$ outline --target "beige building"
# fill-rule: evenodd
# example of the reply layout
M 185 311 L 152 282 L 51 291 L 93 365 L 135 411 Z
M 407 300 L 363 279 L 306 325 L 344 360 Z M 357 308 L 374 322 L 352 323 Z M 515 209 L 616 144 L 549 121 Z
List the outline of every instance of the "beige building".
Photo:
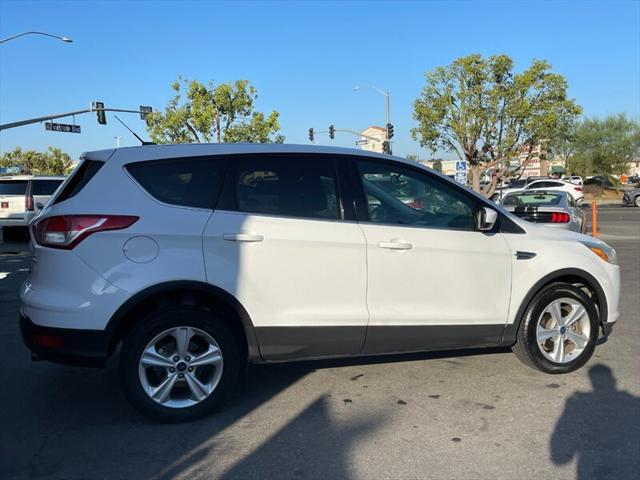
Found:
M 530 160 L 525 167 L 522 173 L 522 178 L 534 176 L 547 176 L 551 174 L 548 160 L 541 160 L 542 146 L 539 144 L 532 148 L 528 146 L 523 147 L 519 155 L 518 160 L 520 165 L 526 160 L 531 152 L 531 156 Z
M 383 151 L 383 143 L 386 138 L 386 129 L 382 127 L 376 126 L 371 126 L 360 132 L 361 135 L 360 140 L 360 146 L 363 150 L 368 151 L 380 153 L 384 152 Z
M 442 168 L 442 173 L 446 175 L 455 175 L 456 171 L 456 166 L 457 160 L 441 160 Z M 419 160 L 419 164 L 420 163 L 430 168 L 434 168 L 435 161 L 431 160 Z

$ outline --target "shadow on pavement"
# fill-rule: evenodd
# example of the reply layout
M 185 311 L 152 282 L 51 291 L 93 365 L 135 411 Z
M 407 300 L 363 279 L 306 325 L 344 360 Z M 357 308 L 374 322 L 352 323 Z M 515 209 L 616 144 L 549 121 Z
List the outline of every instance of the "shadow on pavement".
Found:
M 626 479 L 637 478 L 640 471 L 640 399 L 627 392 L 616 389 L 616 380 L 610 368 L 600 363 L 590 368 L 589 375 L 593 388 L 591 392 L 576 392 L 566 402 L 564 410 L 556 425 L 550 441 L 550 452 L 552 461 L 557 465 L 567 464 L 577 457 L 577 480 L 608 479 Z

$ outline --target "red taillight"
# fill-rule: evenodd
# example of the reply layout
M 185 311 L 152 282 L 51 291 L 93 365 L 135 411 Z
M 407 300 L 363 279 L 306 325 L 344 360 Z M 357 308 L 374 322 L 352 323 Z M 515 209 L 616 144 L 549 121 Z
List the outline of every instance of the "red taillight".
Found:
M 28 195 L 28 193 L 25 197 L 25 210 L 29 211 L 33 211 L 34 209 L 34 199 L 32 195 Z
M 33 343 L 36 345 L 47 348 L 59 348 L 63 346 L 63 341 L 62 337 L 50 335 L 37 334 L 33 336 Z
M 551 223 L 567 223 L 571 220 L 569 214 L 560 212 L 553 212 L 551 216 Z
M 578 187 L 574 187 L 574 190 L 581 192 L 583 191 L 583 188 L 580 186 L 576 186 Z
M 136 216 L 114 215 L 66 215 L 46 218 L 36 223 L 33 229 L 34 237 L 37 243 L 44 246 L 61 249 L 72 249 L 88 236 L 94 233 L 103 231 L 125 229 L 137 221 L 140 218 Z

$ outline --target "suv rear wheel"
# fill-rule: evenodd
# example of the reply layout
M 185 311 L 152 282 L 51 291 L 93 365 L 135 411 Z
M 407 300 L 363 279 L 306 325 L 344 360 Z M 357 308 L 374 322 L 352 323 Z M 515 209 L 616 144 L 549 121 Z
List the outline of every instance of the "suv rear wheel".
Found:
M 588 361 L 593 353 L 598 335 L 598 314 L 593 300 L 582 290 L 570 284 L 564 283 L 554 283 L 541 290 L 533 299 L 527 308 L 517 334 L 517 341 L 513 348 L 514 353 L 525 364 L 547 373 L 567 373 L 578 369 Z
M 230 330 L 210 312 L 196 307 L 179 306 L 152 313 L 140 321 L 125 341 L 120 361 L 121 378 L 125 392 L 130 402 L 142 413 L 157 420 L 178 422 L 196 419 L 212 411 L 222 399 L 236 384 L 239 372 L 239 351 L 236 340 Z

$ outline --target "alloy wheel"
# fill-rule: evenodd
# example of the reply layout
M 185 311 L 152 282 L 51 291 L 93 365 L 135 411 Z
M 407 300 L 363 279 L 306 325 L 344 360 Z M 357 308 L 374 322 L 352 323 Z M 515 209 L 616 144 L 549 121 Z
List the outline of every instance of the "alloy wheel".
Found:
M 555 363 L 564 364 L 577 359 L 585 350 L 588 345 L 591 333 L 591 324 L 588 312 L 582 304 L 571 298 L 560 298 L 553 301 L 544 309 L 537 322 L 536 329 L 536 342 L 542 354 L 549 360 Z
M 217 342 L 207 332 L 193 327 L 181 326 L 166 330 L 154 337 L 147 345 L 140 356 L 138 370 L 139 380 L 144 391 L 151 399 L 165 407 L 174 408 L 183 408 L 192 406 L 201 402 L 210 396 L 217 386 L 222 375 L 223 365 L 222 352 Z

